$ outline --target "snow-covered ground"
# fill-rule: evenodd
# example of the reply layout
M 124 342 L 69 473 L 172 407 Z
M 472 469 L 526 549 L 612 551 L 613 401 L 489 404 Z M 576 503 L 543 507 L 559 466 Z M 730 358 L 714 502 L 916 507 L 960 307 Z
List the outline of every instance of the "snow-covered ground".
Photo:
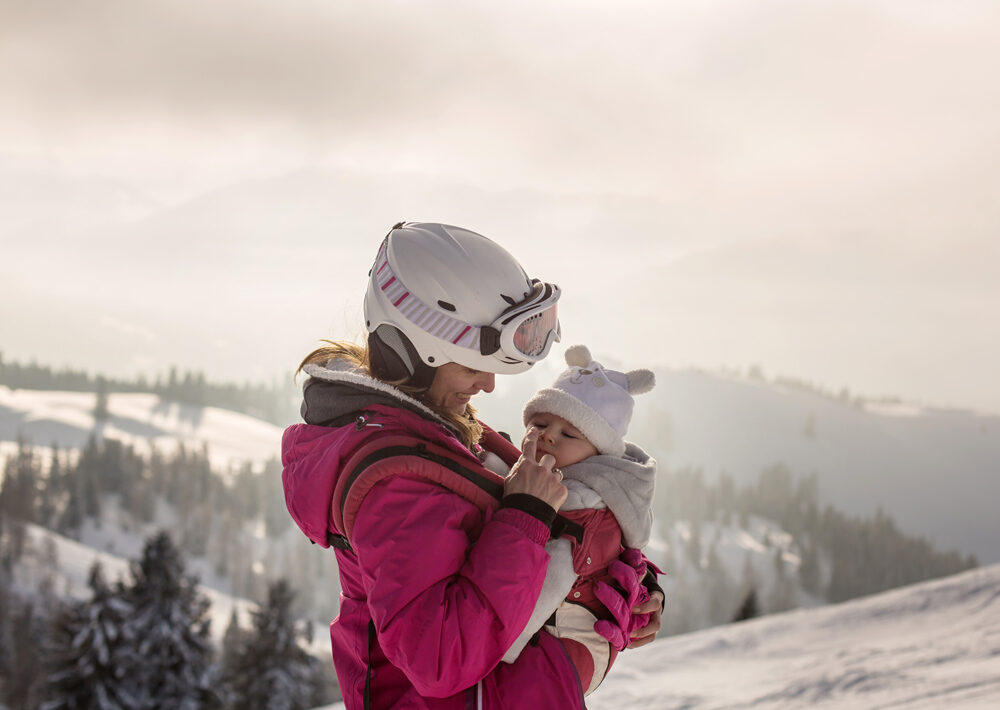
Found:
M 622 654 L 603 686 L 587 700 L 592 710 L 685 708 L 689 710 L 821 708 L 919 710 L 1000 708 L 1000 564 L 862 599 L 817 609 L 801 610 L 656 641 L 649 646 Z
M 26 390 L 0 386 L 0 458 L 15 451 L 17 438 L 22 435 L 37 447 L 57 446 L 70 450 L 82 448 L 95 431 L 108 438 L 118 440 L 146 453 L 153 447 L 167 453 L 180 444 L 198 449 L 207 444 L 213 466 L 223 471 L 235 463 L 248 461 L 258 465 L 280 455 L 281 428 L 243 414 L 213 407 L 199 407 L 161 401 L 157 395 L 141 393 L 113 393 L 108 396 L 109 418 L 97 429 L 93 415 L 96 398 L 94 393 Z
M 1000 565 L 836 605 L 782 614 L 665 639 L 621 655 L 603 685 L 587 699 L 590 710 L 789 710 L 809 707 L 825 710 L 992 710 L 1000 707 Z M 316 710 L 343 710 L 342 703 Z

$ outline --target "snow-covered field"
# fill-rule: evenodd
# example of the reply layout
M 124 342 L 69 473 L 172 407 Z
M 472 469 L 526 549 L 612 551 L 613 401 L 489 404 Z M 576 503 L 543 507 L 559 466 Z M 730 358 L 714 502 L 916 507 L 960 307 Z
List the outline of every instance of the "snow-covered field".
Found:
M 198 449 L 207 444 L 213 466 L 223 471 L 233 463 L 249 461 L 258 466 L 280 454 L 281 428 L 243 414 L 213 407 L 198 407 L 162 401 L 156 395 L 141 393 L 113 393 L 108 396 L 109 419 L 96 430 L 93 412 L 96 398 L 93 393 L 25 390 L 0 386 L 0 455 L 8 455 L 16 450 L 17 437 L 24 436 L 37 447 L 58 446 L 63 449 L 81 449 L 95 430 L 107 438 L 119 440 L 147 454 L 153 446 L 164 452 L 172 451 L 179 444 Z
M 1000 564 L 838 605 L 787 613 L 660 640 L 648 646 L 622 654 L 603 685 L 587 701 L 590 710 L 788 710 L 804 708 L 831 710 L 995 710 L 1000 707 Z M 320 710 L 343 710 L 341 703 Z
M 955 576 L 823 608 L 797 611 L 656 641 L 652 645 L 623 654 L 602 687 L 587 700 L 591 710 L 615 709 L 764 710 L 808 708 L 923 710 L 1000 708 L 1000 564 Z

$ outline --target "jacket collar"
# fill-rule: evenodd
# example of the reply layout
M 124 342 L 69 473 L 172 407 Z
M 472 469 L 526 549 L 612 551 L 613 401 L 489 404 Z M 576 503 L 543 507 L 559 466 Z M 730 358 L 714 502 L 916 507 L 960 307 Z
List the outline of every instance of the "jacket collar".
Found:
M 352 418 L 371 405 L 380 405 L 408 410 L 454 432 L 454 427 L 445 419 L 421 402 L 398 389 L 373 377 L 345 359 L 335 359 L 322 364 L 308 364 L 303 369 L 311 378 L 304 383 L 301 416 L 307 424 L 327 426 Z

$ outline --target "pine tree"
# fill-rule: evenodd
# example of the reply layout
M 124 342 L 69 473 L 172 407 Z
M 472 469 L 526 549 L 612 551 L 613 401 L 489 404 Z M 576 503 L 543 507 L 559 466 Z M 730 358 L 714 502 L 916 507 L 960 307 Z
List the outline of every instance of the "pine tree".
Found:
M 724 566 L 717 552 L 717 541 L 713 540 L 708 553 L 702 581 L 708 587 L 706 596 L 707 612 L 709 623 L 714 624 L 726 623 L 731 620 L 734 596 L 731 582 Z
M 811 594 L 818 595 L 821 591 L 819 554 L 815 544 L 810 540 L 806 545 L 802 554 L 802 560 L 799 570 L 799 578 L 803 589 Z
M 774 566 L 775 578 L 767 606 L 770 613 L 778 613 L 789 610 L 795 607 L 795 590 L 792 581 L 786 573 L 783 556 L 783 551 L 781 547 L 776 547 L 774 557 Z
M 750 589 L 745 596 L 741 605 L 734 616 L 733 622 L 738 622 L 748 620 L 757 617 L 760 613 L 755 589 Z
M 126 590 L 126 599 L 134 609 L 126 625 L 125 637 L 134 639 L 139 662 L 127 671 L 133 686 L 132 691 L 142 708 L 175 708 L 185 710 L 218 706 L 221 701 L 211 683 L 212 651 L 209 639 L 208 599 L 197 590 L 195 579 L 185 573 L 184 564 L 176 547 L 166 531 L 147 539 L 141 560 L 133 565 L 134 584 Z
M 93 412 L 95 423 L 98 427 L 110 418 L 110 414 L 108 408 L 108 384 L 106 379 L 102 376 L 98 376 L 96 380 L 95 395 L 95 404 Z
M 227 670 L 225 683 L 230 693 L 229 710 L 297 710 L 310 707 L 322 701 L 320 695 L 322 682 L 317 660 L 307 654 L 299 642 L 309 635 L 308 629 L 294 620 L 291 614 L 293 594 L 286 580 L 280 580 L 269 586 L 267 605 L 253 613 L 253 628 L 242 645 L 237 645 L 234 655 L 225 659 L 224 666 Z
M 59 449 L 57 444 L 53 443 L 50 448 L 51 453 L 48 470 L 44 479 L 45 483 L 40 496 L 38 515 L 38 521 L 43 526 L 55 530 L 57 523 L 57 511 L 64 493 L 63 484 L 63 466 Z
M 12 665 L 12 651 L 9 637 L 10 615 L 13 601 L 8 572 L 5 565 L 0 565 L 0 703 L 6 696 L 6 677 Z M 3 538 L 2 527 L 0 527 L 0 543 Z
M 46 647 L 47 699 L 40 710 L 129 710 L 138 706 L 137 698 L 132 694 L 126 673 L 143 662 L 136 654 L 135 639 L 126 636 L 130 629 L 125 622 L 132 610 L 121 589 L 112 589 L 105 584 L 99 562 L 91 567 L 89 583 L 92 593 L 91 600 L 71 604 L 56 613 Z
M 0 517 L 4 522 L 4 529 L 8 535 L 8 542 L 4 551 L 4 559 L 8 561 L 17 561 L 22 555 L 26 538 L 26 523 L 34 522 L 36 517 L 38 483 L 41 473 L 40 463 L 32 447 L 24 437 L 19 437 L 17 453 L 5 461 L 2 486 L 0 486 Z
M 34 602 L 16 603 L 9 608 L 4 608 L 3 612 L 10 615 L 8 635 L 9 639 L 9 665 L 4 665 L 4 694 L 2 701 L 12 708 L 34 708 L 38 705 L 42 688 L 41 645 L 43 620 L 40 611 Z
M 697 569 L 702 569 L 701 526 L 697 521 L 692 521 L 690 527 L 690 534 L 687 543 L 686 549 L 688 558 L 691 563 Z

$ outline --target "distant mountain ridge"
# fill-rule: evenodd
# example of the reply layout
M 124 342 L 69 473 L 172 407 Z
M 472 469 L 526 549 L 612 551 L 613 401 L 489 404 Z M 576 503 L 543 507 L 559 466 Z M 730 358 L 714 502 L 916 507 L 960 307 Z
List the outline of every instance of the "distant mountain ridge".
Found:
M 927 537 L 936 547 L 977 555 L 981 563 L 1000 562 L 1000 518 L 996 515 L 994 502 L 1000 495 L 1000 416 L 963 410 L 929 408 L 902 402 L 870 400 L 845 393 L 838 395 L 801 382 L 703 371 L 656 368 L 657 387 L 637 400 L 628 438 L 647 449 L 663 467 L 675 470 L 686 468 L 700 469 L 710 481 L 727 472 L 739 486 L 753 484 L 762 469 L 783 463 L 797 478 L 816 474 L 820 501 L 851 515 L 870 516 L 880 507 L 897 521 L 905 533 Z M 534 391 L 552 382 L 559 366 L 547 361 L 525 375 L 505 379 L 493 396 L 473 400 L 486 421 L 518 438 L 523 434 L 520 410 Z
M 781 462 L 797 475 L 817 475 L 821 501 L 855 515 L 871 515 L 881 506 L 907 533 L 926 536 L 938 547 L 976 554 L 982 562 L 1000 562 L 1000 523 L 994 502 L 1000 495 L 1000 417 L 959 410 L 936 409 L 827 396 L 805 388 L 746 378 L 729 378 L 697 372 L 659 372 L 660 384 L 655 392 L 657 411 L 670 418 L 670 442 L 660 449 L 663 463 L 672 468 L 698 467 L 711 477 L 725 470 L 739 483 L 751 483 L 761 469 Z

